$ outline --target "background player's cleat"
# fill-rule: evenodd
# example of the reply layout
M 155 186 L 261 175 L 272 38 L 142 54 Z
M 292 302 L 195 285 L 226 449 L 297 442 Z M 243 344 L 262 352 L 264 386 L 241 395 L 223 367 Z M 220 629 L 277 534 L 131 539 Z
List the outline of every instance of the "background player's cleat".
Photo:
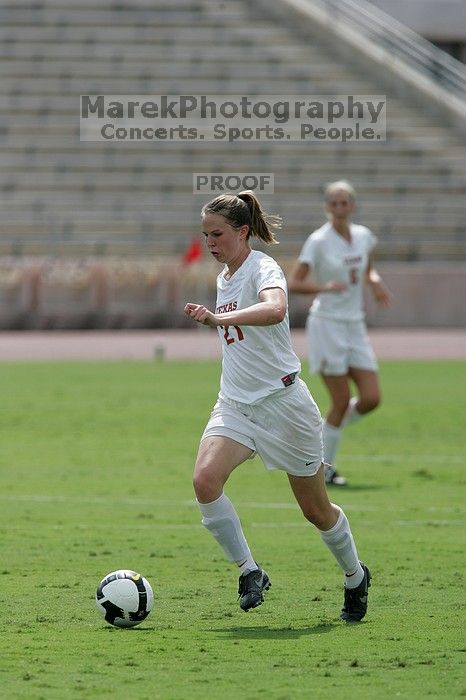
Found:
M 371 574 L 367 566 L 360 562 L 364 572 L 364 577 L 360 585 L 355 588 L 351 589 L 345 587 L 344 598 L 344 605 L 340 616 L 342 620 L 349 621 L 360 621 L 365 615 L 367 611 L 367 607 L 368 589 L 371 584 Z
M 260 605 L 264 601 L 263 592 L 270 588 L 271 584 L 267 573 L 260 568 L 239 576 L 239 586 L 238 590 L 240 606 L 245 612 Z
M 328 485 L 342 486 L 346 486 L 347 482 L 346 478 L 338 474 L 338 472 L 334 468 L 329 465 L 325 465 L 325 483 Z

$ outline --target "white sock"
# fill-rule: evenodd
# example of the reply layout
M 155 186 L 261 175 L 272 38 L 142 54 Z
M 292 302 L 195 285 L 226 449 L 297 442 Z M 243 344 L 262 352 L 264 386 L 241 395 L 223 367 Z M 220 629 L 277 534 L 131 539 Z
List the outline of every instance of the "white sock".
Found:
M 349 588 L 355 588 L 360 584 L 364 577 L 364 572 L 359 561 L 357 550 L 352 534 L 349 523 L 343 511 L 339 508 L 340 512 L 337 522 L 330 530 L 324 531 L 320 531 L 321 537 L 334 556 L 342 570 L 345 572 L 345 586 Z
M 209 503 L 198 503 L 200 509 L 203 516 L 202 523 L 212 534 L 224 551 L 229 560 L 237 563 L 242 573 L 257 569 L 257 565 L 253 558 L 243 533 L 239 518 L 229 498 L 223 492 L 220 497 L 214 501 Z
M 342 423 L 342 427 L 353 424 L 363 418 L 363 415 L 358 412 L 356 407 L 358 402 L 358 398 L 354 396 L 350 399 L 349 404 L 344 416 Z
M 324 419 L 322 431 L 324 463 L 334 466 L 335 464 L 335 459 L 341 438 L 341 428 L 333 426 Z

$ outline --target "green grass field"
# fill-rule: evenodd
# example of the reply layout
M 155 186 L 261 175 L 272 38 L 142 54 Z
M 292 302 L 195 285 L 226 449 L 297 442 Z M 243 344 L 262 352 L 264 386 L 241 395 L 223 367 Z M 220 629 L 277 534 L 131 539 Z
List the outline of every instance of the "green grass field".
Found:
M 346 509 L 362 557 L 374 573 L 367 617 L 362 624 L 346 625 L 338 619 L 342 601 L 342 577 L 329 553 L 295 506 L 284 473 L 267 473 L 258 459 L 241 466 L 231 478 L 227 491 L 236 505 L 255 557 L 268 569 L 273 585 L 263 606 L 245 615 L 236 601 L 237 572 L 201 525 L 191 486 L 191 472 L 199 437 L 217 392 L 220 369 L 218 363 L 58 363 L 1 365 L 0 487 L 0 697 L 9 699 L 124 698 L 176 700 L 261 698 L 265 700 L 460 697 L 465 646 L 463 597 L 466 362 L 382 363 L 384 404 L 376 413 L 345 431 L 338 467 L 351 482 L 347 490 L 332 489 L 332 498 Z M 107 626 L 94 608 L 94 592 L 102 576 L 116 568 L 135 568 L 153 584 L 156 601 L 152 615 L 138 628 L 126 631 Z M 317 377 L 309 384 L 323 411 L 328 402 Z

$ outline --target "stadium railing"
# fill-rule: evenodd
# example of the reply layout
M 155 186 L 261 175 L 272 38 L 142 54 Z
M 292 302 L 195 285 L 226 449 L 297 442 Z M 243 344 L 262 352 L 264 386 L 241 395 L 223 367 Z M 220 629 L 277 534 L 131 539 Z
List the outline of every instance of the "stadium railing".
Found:
M 333 22 L 336 18 L 342 18 L 348 24 L 356 28 L 377 45 L 385 47 L 390 53 L 394 53 L 402 58 L 411 65 L 422 72 L 451 93 L 453 93 L 462 100 L 466 100 L 466 68 L 462 63 L 451 56 L 408 27 L 364 0 L 311 0 L 325 8 Z
M 398 79 L 408 82 L 412 87 L 436 101 L 443 110 L 449 110 L 457 126 L 466 131 L 466 66 L 440 49 L 408 27 L 365 0 L 282 0 L 282 4 L 294 9 L 303 16 L 307 15 L 330 28 L 345 40 L 370 57 L 376 63 L 382 64 L 390 71 L 396 73 Z

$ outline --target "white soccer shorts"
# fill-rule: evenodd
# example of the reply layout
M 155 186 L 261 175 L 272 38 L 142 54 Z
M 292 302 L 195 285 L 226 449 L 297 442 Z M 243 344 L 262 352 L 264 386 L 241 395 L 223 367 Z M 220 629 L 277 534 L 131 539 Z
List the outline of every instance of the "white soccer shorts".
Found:
M 215 405 L 201 439 L 213 436 L 221 436 L 228 437 L 249 448 L 259 455 L 268 470 L 284 469 L 289 475 L 302 476 L 311 476 L 316 474 L 322 462 L 322 421 L 320 412 L 306 385 L 301 379 L 297 378 L 294 384 L 286 388 L 281 389 L 257 404 L 251 405 L 219 398 Z
M 320 372 L 325 375 L 347 375 L 349 367 L 374 371 L 378 369 L 377 361 L 369 340 L 366 327 L 364 321 L 339 321 L 310 314 L 307 321 L 306 328 L 308 347 L 309 366 L 312 373 Z

